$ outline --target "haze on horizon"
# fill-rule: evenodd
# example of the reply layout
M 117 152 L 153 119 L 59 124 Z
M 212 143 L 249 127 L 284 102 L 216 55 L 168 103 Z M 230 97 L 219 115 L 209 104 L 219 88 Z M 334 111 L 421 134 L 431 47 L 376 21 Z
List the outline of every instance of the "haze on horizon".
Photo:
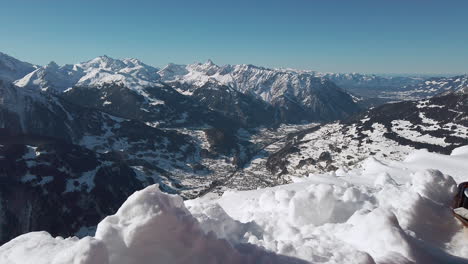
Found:
M 104 54 L 116 58 L 135 57 L 153 66 L 162 67 L 170 62 L 182 64 L 212 60 L 218 65 L 231 64 L 251 64 L 268 67 L 305 69 L 327 72 L 393 73 L 404 74 L 455 74 L 468 72 L 468 35 L 466 31 L 468 20 L 465 11 L 468 7 L 468 2 L 463 0 L 387 1 L 380 0 L 330 1 L 311 0 L 273 1 L 259 0 L 254 3 L 246 0 L 218 2 L 213 0 L 191 1 L 184 0 L 166 1 L 137 0 L 133 1 L 92 1 L 88 0 L 78 1 L 13 1 L 0 0 L 3 12 L 0 21 L 5 27 L 0 27 L 0 51 L 29 62 L 44 65 L 53 60 L 59 64 L 78 63 Z

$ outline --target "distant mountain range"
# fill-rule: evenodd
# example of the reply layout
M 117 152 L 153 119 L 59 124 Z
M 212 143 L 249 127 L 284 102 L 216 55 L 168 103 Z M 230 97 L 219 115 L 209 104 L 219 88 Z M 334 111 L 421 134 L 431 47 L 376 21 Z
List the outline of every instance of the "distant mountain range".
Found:
M 351 90 L 362 89 L 382 89 L 380 90 L 396 89 L 408 85 L 417 84 L 421 82 L 424 78 L 420 77 L 402 76 L 380 76 L 372 74 L 348 73 L 317 73 L 317 75 L 327 78 L 334 82 L 341 87 Z
M 410 85 L 406 85 L 400 88 L 395 91 L 388 91 L 386 94 L 390 96 L 397 94 L 403 98 L 428 98 L 437 95 L 449 92 L 457 91 L 468 88 L 468 75 L 458 75 L 460 76 L 448 77 L 437 77 L 429 78 L 421 82 L 414 84 Z
M 370 75 L 355 73 L 348 74 L 334 73 L 325 73 L 327 74 L 318 73 L 318 75 L 329 79 L 344 89 L 357 95 L 368 97 L 375 97 L 391 101 L 415 100 L 428 98 L 444 92 L 457 90 L 461 87 L 466 87 L 468 82 L 468 75 L 464 75 L 449 77 L 431 77 L 427 78 L 419 77 L 407 77 L 409 76 L 398 77 Z
M 234 65 L 218 66 L 210 61 L 204 64 L 182 65 L 171 64 L 160 70 L 147 65 L 136 59 L 117 60 L 106 56 L 102 56 L 86 62 L 73 65 L 59 66 L 53 62 L 32 72 L 15 82 L 17 86 L 62 92 L 73 87 L 99 87 L 105 84 L 118 84 L 131 90 L 140 91 L 146 87 L 160 87 L 167 83 L 184 95 L 190 95 L 196 90 L 210 86 L 226 86 L 231 87 L 233 92 L 239 92 L 247 96 L 252 96 L 263 101 L 276 108 L 278 122 L 294 123 L 308 121 L 320 121 L 341 119 L 360 110 L 350 96 L 340 88 L 325 78 L 319 77 L 309 73 L 290 72 L 263 68 L 250 65 Z
M 198 87 L 202 87 L 209 81 L 215 81 L 248 95 L 253 95 L 279 109 L 279 114 L 282 121 L 296 123 L 303 121 L 321 121 L 341 119 L 359 111 L 351 96 L 326 78 L 319 77 L 312 73 L 289 71 L 259 67 L 251 65 L 231 65 L 219 66 L 210 61 L 203 64 L 181 65 L 170 64 L 158 72 L 164 81 L 176 87 L 184 93 L 190 93 Z
M 77 86 L 99 86 L 106 83 L 118 83 L 130 88 L 144 87 L 159 84 L 159 77 L 157 73 L 157 69 L 145 64 L 138 60 L 134 59 L 115 60 L 106 56 L 101 56 L 87 62 L 71 65 L 58 66 L 55 62 L 50 62 L 47 66 L 40 67 L 15 82 L 18 87 L 37 88 L 43 90 L 54 90 L 58 92 L 62 92 L 67 89 Z

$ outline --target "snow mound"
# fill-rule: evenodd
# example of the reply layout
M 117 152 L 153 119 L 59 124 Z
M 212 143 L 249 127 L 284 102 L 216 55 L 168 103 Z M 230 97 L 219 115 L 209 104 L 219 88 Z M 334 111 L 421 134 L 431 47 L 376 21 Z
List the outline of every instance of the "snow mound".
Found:
M 306 263 L 300 260 L 277 255 L 251 245 L 244 245 L 240 244 L 233 247 L 227 240 L 219 239 L 212 233 L 205 233 L 197 221 L 185 207 L 183 201 L 180 197 L 161 193 L 157 185 L 153 185 L 130 196 L 115 215 L 106 217 L 98 226 L 95 237 L 75 238 L 54 238 L 45 232 L 35 232 L 22 235 L 0 247 L 0 263 L 4 264 L 43 263 L 63 264 L 67 263 L 92 264 L 119 264 L 172 263 Z
M 466 146 L 459 147 L 453 150 L 451 154 L 453 156 L 463 156 L 468 157 L 468 145 Z
M 297 179 L 297 183 L 252 191 L 230 191 L 219 197 L 206 197 L 184 202 L 191 212 L 197 212 L 196 216 L 203 225 L 207 215 L 213 212 L 202 214 L 208 203 L 219 205 L 218 210 L 222 210 L 235 220 L 250 225 L 235 229 L 223 228 L 235 232 L 242 232 L 236 236 L 244 238 L 240 241 L 258 245 L 275 252 L 304 259 L 314 263 L 468 263 L 468 248 L 459 240 L 464 238 L 462 225 L 453 217 L 450 207 L 450 203 L 456 191 L 456 183 L 453 177 L 440 171 L 450 172 L 463 182 L 462 170 L 467 162 L 457 156 L 440 155 L 423 151 L 415 151 L 404 162 L 394 162 L 370 158 L 363 163 L 362 169 L 352 171 L 319 175 L 310 174 L 308 178 Z
M 427 170 L 425 171 L 420 171 L 412 175 L 412 188 L 415 192 L 420 194 L 421 196 L 444 205 L 449 204 L 451 200 L 455 194 L 456 190 L 456 184 L 452 177 L 444 175 L 440 171 L 434 170 Z
M 86 237 L 80 240 L 77 237 L 64 239 L 60 237 L 54 238 L 46 232 L 33 232 L 18 237 L 3 245 L 0 249 L 0 263 L 5 264 L 35 263 L 36 264 L 67 264 L 71 263 L 88 264 L 100 263 L 105 264 L 109 263 L 108 258 L 107 250 L 104 244 L 100 241 L 90 237 Z

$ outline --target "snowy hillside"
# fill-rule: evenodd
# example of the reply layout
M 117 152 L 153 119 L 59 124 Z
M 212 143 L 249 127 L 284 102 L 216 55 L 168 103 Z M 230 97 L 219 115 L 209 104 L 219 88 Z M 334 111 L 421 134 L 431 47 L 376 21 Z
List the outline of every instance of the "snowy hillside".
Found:
M 375 97 L 392 101 L 411 100 L 425 99 L 445 92 L 454 91 L 468 86 L 468 75 L 462 75 L 451 77 L 401 77 L 369 75 L 355 73 L 349 74 L 325 73 L 317 73 L 317 75 L 327 78 L 334 82 L 339 86 L 358 95 L 368 97 Z
M 122 59 L 124 60 L 115 59 L 105 56 L 101 56 L 86 62 L 70 65 L 58 66 L 54 61 L 45 66 L 39 68 L 20 79 L 15 82 L 17 86 L 22 87 L 35 88 L 43 90 L 51 89 L 60 92 L 75 86 L 99 86 L 105 83 L 115 83 L 122 84 L 131 89 L 137 89 L 142 87 L 158 85 L 159 75 L 156 73 L 158 69 L 151 66 L 147 65 L 136 59 Z
M 468 144 L 468 125 L 467 121 L 468 105 L 468 95 L 461 93 L 451 93 L 446 95 L 418 101 L 408 101 L 384 105 L 370 110 L 345 122 L 322 125 L 319 129 L 305 133 L 291 141 L 283 148 L 268 157 L 267 168 L 272 173 L 283 175 L 300 175 L 307 172 L 333 171 L 339 168 L 349 169 L 359 165 L 361 161 L 370 156 L 400 160 L 414 149 L 427 149 L 433 152 L 444 153 L 449 153 L 455 148 Z
M 20 61 L 4 53 L 0 52 L 0 80 L 7 82 L 12 82 L 18 79 L 35 70 L 38 67 L 29 63 Z
M 104 215 L 112 213 L 129 194 L 156 182 L 165 192 L 193 196 L 219 177 L 236 168 L 236 162 L 233 161 L 238 142 L 234 131 L 230 137 L 226 135 L 222 139 L 212 140 L 210 134 L 215 132 L 199 130 L 189 131 L 169 129 L 163 130 L 136 120 L 117 117 L 94 109 L 82 107 L 55 95 L 34 89 L 20 88 L 0 82 L 0 203 L 0 230 L 9 230 L 0 232 L 0 243 L 31 230 L 46 229 L 54 234 L 67 235 L 78 233 L 82 227 L 95 226 Z M 62 216 L 51 226 L 49 216 L 58 213 Z M 227 154 L 217 152 L 223 144 L 228 144 L 223 149 Z M 86 217 L 76 217 L 84 211 L 88 212 Z M 238 158 L 238 163 L 242 164 L 242 158 Z M 42 212 L 50 212 L 45 216 Z M 55 208 L 62 208 L 58 212 Z
M 436 77 L 427 79 L 423 82 L 416 84 L 410 85 L 406 85 L 402 87 L 396 91 L 387 91 L 384 96 L 398 96 L 401 98 L 413 99 L 416 98 L 428 98 L 443 93 L 465 89 L 468 89 L 468 75 L 459 75 L 461 76 L 449 77 Z
M 456 189 L 456 183 L 466 179 L 468 147 L 454 149 L 451 156 L 418 151 L 409 155 L 401 163 L 370 158 L 361 169 L 338 173 L 312 174 L 291 184 L 245 192 L 230 191 L 220 197 L 212 195 L 184 202 L 178 197 L 161 193 L 156 186 L 151 186 L 130 196 L 116 214 L 106 218 L 98 225 L 95 237 L 75 238 L 54 238 L 45 232 L 29 233 L 18 237 L 0 247 L 0 262 L 5 264 L 42 263 L 70 263 L 93 264 L 154 263 L 155 259 L 162 263 L 364 263 L 468 263 L 468 248 L 465 243 L 463 226 L 452 216 L 449 206 Z

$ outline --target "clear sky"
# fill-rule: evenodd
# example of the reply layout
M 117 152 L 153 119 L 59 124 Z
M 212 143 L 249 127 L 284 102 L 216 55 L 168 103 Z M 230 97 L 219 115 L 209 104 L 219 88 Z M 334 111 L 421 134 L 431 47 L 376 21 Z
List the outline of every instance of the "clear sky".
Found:
M 335 72 L 408 73 L 468 73 L 468 0 L 249 0 L 163 0 L 128 0 L 0 0 L 0 51 L 36 64 L 45 64 L 52 60 L 60 64 L 81 62 L 103 54 L 117 58 L 134 57 L 154 66 L 163 66 L 170 62 L 184 64 L 211 59 L 218 64 L 232 64 L 247 63 L 270 67 L 285 67 Z

